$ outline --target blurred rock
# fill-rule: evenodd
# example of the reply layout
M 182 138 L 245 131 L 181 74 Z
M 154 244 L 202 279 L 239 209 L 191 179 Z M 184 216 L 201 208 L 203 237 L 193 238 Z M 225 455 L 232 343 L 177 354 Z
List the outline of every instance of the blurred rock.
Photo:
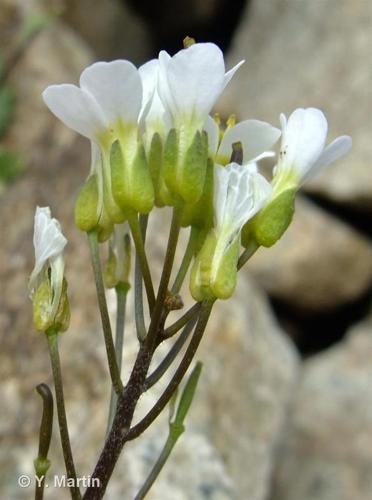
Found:
M 371 392 L 372 370 L 372 316 L 366 321 L 353 328 L 344 342 L 313 358 L 306 362 L 301 380 L 296 390 L 295 402 L 288 429 L 279 454 L 277 477 L 273 489 L 273 500 L 365 500 L 371 498 L 372 486 L 372 477 L 370 473 L 372 466 L 372 403 Z
M 303 310 L 318 311 L 330 309 L 356 299 L 369 289 L 372 282 L 372 244 L 349 226 L 325 212 L 306 199 L 298 197 L 296 201 L 296 210 L 292 224 L 279 242 L 269 249 L 261 248 L 247 265 L 247 272 L 251 273 L 269 294 Z
M 366 209 L 372 210 L 372 186 L 370 133 L 372 122 L 369 104 L 372 100 L 372 88 L 370 84 L 372 76 L 371 56 L 372 32 L 370 28 L 372 21 L 372 3 L 364 0 L 332 0 L 311 2 L 292 0 L 252 0 L 252 4 L 247 9 L 233 42 L 233 47 L 229 55 L 230 66 L 242 59 L 246 59 L 246 63 L 239 71 L 229 86 L 219 109 L 227 115 L 235 111 L 243 118 L 255 118 L 267 120 L 278 126 L 280 111 L 289 114 L 297 107 L 315 106 L 323 109 L 329 120 L 330 140 L 341 134 L 350 134 L 353 138 L 353 148 L 346 158 L 333 165 L 312 184 L 311 188 L 317 193 L 332 200 Z
M 149 37 L 145 24 L 128 7 L 125 3 L 118 0 L 69 0 L 63 0 L 63 18 L 83 37 L 93 50 L 98 59 L 108 59 L 123 58 L 128 59 L 138 65 L 144 62 L 151 56 L 151 50 Z

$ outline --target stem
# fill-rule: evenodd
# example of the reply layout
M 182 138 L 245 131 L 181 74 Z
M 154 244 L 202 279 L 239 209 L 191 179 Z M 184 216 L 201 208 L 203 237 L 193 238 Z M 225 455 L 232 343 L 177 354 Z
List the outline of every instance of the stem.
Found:
M 117 394 L 122 393 L 123 387 L 117 362 L 112 333 L 109 315 L 108 312 L 102 273 L 101 264 L 99 256 L 97 233 L 95 230 L 88 233 L 88 238 L 91 256 L 93 270 L 97 293 L 97 297 L 100 311 L 106 350 L 110 374 L 113 386 Z
M 153 310 L 155 302 L 155 297 L 151 275 L 147 258 L 145 251 L 141 228 L 138 219 L 137 214 L 133 212 L 128 214 L 128 221 L 132 234 L 136 250 L 137 255 L 139 259 L 143 278 L 145 285 L 146 291 L 150 312 Z
M 91 478 L 90 486 L 87 489 L 84 496 L 84 500 L 99 500 L 103 497 L 108 483 L 126 440 L 126 435 L 129 429 L 138 400 L 142 393 L 145 379 L 154 351 L 150 351 L 144 343 L 140 348 L 128 382 L 123 393 L 118 398 L 117 410 L 113 422 L 112 427 Z M 99 487 L 92 486 L 98 481 Z
M 119 373 L 121 373 L 122 367 L 122 359 L 124 336 L 127 295 L 129 289 L 129 285 L 124 283 L 119 283 L 115 289 L 116 293 L 117 305 L 116 331 L 115 342 L 115 349 L 116 357 Z M 107 429 L 107 435 L 110 430 L 116 409 L 118 397 L 113 387 L 111 389 L 110 405 Z
M 253 255 L 258 250 L 259 246 L 255 240 L 251 240 L 250 244 L 247 247 L 244 251 L 239 258 L 237 267 L 239 271 Z
M 174 207 L 171 224 L 164 264 L 154 309 L 151 316 L 151 321 L 146 339 L 147 345 L 151 345 L 157 336 L 159 324 L 161 320 L 164 303 L 165 301 L 172 269 L 177 244 L 180 230 L 183 210 L 181 207 Z
M 191 307 L 185 314 L 170 326 L 166 328 L 162 336 L 162 339 L 166 339 L 171 337 L 174 335 L 192 319 L 198 315 L 201 306 L 200 301 Z
M 63 386 L 58 346 L 58 333 L 51 331 L 46 333 L 47 338 L 55 388 L 58 420 L 63 453 L 68 479 L 72 479 L 73 484 L 70 488 L 71 496 L 73 500 L 77 500 L 81 499 L 79 488 L 77 486 L 77 479 L 70 442 L 64 401 Z
M 45 384 L 40 384 L 35 388 L 43 401 L 43 409 L 39 435 L 39 444 L 38 455 L 34 463 L 35 472 L 38 479 L 36 482 L 35 491 L 35 500 L 42 500 L 44 491 L 45 479 L 46 473 L 50 466 L 50 462 L 48 459 L 48 453 L 51 439 L 53 423 L 53 397 L 50 388 Z
M 163 376 L 174 360 L 179 353 L 186 342 L 196 323 L 197 318 L 195 315 L 190 321 L 184 328 L 182 332 L 167 354 L 158 366 L 147 378 L 145 384 L 145 390 L 147 390 L 157 383 L 159 379 Z
M 176 277 L 173 285 L 171 289 L 171 293 L 175 294 L 179 293 L 185 278 L 191 262 L 194 254 L 194 251 L 197 240 L 198 235 L 198 231 L 195 227 L 191 227 L 190 234 L 188 242 L 182 262 Z
M 135 261 L 135 275 L 134 282 L 135 288 L 134 292 L 135 308 L 135 320 L 136 326 L 137 336 L 140 342 L 143 341 L 147 334 L 144 317 L 143 302 L 143 289 L 142 287 L 143 281 L 141 269 L 141 262 L 137 253 Z M 140 214 L 140 226 L 142 237 L 142 241 L 145 242 L 148 219 L 148 215 L 144 215 Z
M 177 388 L 190 365 L 201 340 L 207 324 L 213 305 L 214 301 L 204 301 L 202 305 L 198 322 L 192 338 L 180 364 L 167 387 L 155 405 L 141 421 L 129 430 L 125 437 L 125 441 L 127 441 L 135 439 L 147 429 L 162 411 L 171 398 L 174 392 Z
M 169 457 L 179 437 L 181 436 L 182 432 L 177 434 L 170 432 L 167 439 L 165 444 L 158 458 L 145 482 L 133 500 L 143 500 L 157 478 Z

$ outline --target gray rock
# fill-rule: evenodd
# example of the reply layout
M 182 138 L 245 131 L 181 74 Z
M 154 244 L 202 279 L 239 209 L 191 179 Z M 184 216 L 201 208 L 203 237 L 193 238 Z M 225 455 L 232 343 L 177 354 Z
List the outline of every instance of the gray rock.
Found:
M 247 9 L 234 40 L 229 59 L 231 65 L 242 59 L 246 59 L 246 63 L 239 71 L 229 86 L 220 108 L 223 113 L 227 114 L 237 111 L 240 117 L 265 119 L 278 125 L 279 112 L 290 113 L 297 107 L 315 106 L 323 109 L 329 120 L 330 140 L 341 134 L 351 134 L 354 142 L 352 152 L 343 160 L 332 166 L 311 185 L 312 190 L 332 200 L 370 210 L 372 209 L 372 182 L 370 154 L 370 132 L 372 125 L 369 103 L 372 99 L 372 88 L 370 84 L 372 73 L 370 50 L 372 41 L 371 25 L 372 19 L 372 4 L 363 0 L 300 1 L 296 0 L 253 0 Z
M 273 489 L 273 500 L 362 500 L 371 498 L 372 486 L 371 472 L 372 464 L 371 438 L 372 432 L 372 406 L 371 391 L 372 369 L 371 361 L 372 355 L 372 317 L 351 329 L 345 341 L 306 362 L 300 382 L 297 388 L 289 425 L 278 458 L 277 476 Z
M 296 203 L 296 209 L 293 221 L 288 230 L 274 246 L 268 249 L 260 249 L 248 264 L 247 269 L 270 294 L 304 310 L 317 311 L 326 310 L 356 299 L 368 290 L 372 281 L 372 247 L 370 242 L 346 224 L 325 212 L 309 201 L 298 196 Z
M 151 48 L 149 36 L 144 24 L 128 7 L 124 1 L 116 0 L 81 0 L 77 2 L 73 0 L 63 0 L 64 6 L 63 17 L 86 41 L 94 51 L 97 58 L 102 59 L 108 59 L 123 58 L 128 59 L 137 64 L 142 63 L 149 58 Z

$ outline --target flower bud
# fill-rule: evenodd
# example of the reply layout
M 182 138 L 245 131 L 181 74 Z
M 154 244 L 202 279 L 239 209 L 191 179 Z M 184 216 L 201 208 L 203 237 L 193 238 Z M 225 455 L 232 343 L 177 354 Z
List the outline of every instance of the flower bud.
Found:
M 129 289 L 129 275 L 131 267 L 131 246 L 129 233 L 127 224 L 115 225 L 114 233 L 110 241 L 109 250 L 109 255 L 104 273 L 104 279 L 106 288 L 114 288 L 121 284 L 122 285 L 126 285 Z
M 97 175 L 93 173 L 87 180 L 81 189 L 78 196 L 75 207 L 75 223 L 78 228 L 83 231 L 88 232 L 96 228 L 100 215 L 98 186 Z

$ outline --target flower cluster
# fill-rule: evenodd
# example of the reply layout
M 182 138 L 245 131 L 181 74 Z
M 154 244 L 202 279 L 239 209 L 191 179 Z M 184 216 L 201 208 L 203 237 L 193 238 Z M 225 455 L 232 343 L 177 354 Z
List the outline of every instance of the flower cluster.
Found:
M 240 246 L 270 246 L 278 240 L 290 223 L 294 208 L 294 197 L 302 182 L 347 152 L 352 140 L 346 136 L 340 137 L 326 147 L 327 121 L 320 109 L 296 109 L 288 119 L 281 115 L 281 130 L 259 120 L 248 120 L 237 123 L 231 117 L 223 128 L 218 119 L 210 116 L 211 110 L 243 61 L 226 72 L 223 54 L 213 43 L 194 43 L 172 56 L 162 50 L 157 58 L 137 68 L 128 61 L 98 62 L 85 69 L 81 75 L 79 86 L 67 84 L 49 86 L 43 93 L 44 101 L 53 113 L 67 125 L 90 140 L 92 152 L 90 174 L 77 199 L 75 217 L 78 227 L 86 232 L 96 231 L 100 241 L 106 241 L 113 233 L 115 225 L 121 224 L 136 214 L 148 214 L 154 206 L 173 206 L 182 212 L 182 225 L 197 228 L 199 236 L 191 277 L 191 292 L 196 301 L 208 298 L 229 298 L 234 291 Z M 275 155 L 269 150 L 282 136 L 279 156 L 271 184 L 258 171 L 257 162 L 264 157 Z

